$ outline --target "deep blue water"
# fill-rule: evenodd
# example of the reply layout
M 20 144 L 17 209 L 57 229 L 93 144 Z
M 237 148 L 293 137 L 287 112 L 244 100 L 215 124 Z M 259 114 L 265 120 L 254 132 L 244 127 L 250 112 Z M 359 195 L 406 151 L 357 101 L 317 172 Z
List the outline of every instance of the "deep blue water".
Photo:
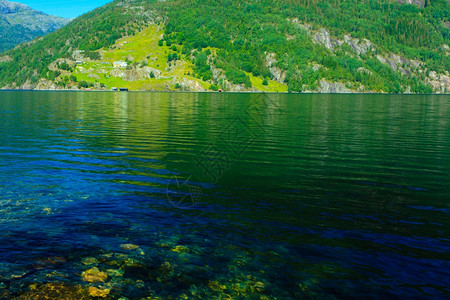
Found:
M 176 93 L 0 92 L 0 299 L 52 297 L 74 299 L 88 298 L 93 286 L 107 293 L 107 299 L 158 297 L 165 299 L 341 299 L 355 298 L 392 299 L 434 299 L 450 297 L 450 96 L 212 94 Z M 95 267 L 108 276 L 91 283 L 82 273 Z

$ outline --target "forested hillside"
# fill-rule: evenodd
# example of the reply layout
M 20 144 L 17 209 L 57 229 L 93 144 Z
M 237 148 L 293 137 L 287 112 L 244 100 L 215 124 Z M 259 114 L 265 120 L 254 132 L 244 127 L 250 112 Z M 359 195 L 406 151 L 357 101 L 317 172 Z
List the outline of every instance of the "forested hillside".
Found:
M 264 1 L 202 0 L 204 1 L 180 1 L 176 8 L 168 10 L 169 20 L 167 26 L 167 33 L 182 34 L 186 52 L 196 48 L 209 46 L 219 48 L 214 64 L 227 71 L 227 78 L 237 83 L 245 81 L 241 69 L 257 76 L 271 77 L 267 64 L 267 53 L 273 53 L 277 62 L 273 65 L 286 73 L 284 80 L 292 91 L 301 91 L 305 87 L 314 91 L 320 78 L 343 82 L 351 82 L 355 89 L 360 83 L 370 90 L 393 92 L 403 92 L 406 85 L 411 86 L 413 92 L 426 92 L 431 90 L 419 82 L 425 78 L 415 73 L 419 78 L 402 73 L 395 70 L 377 59 L 377 55 L 398 54 L 406 59 L 422 61 L 430 71 L 444 72 L 450 70 L 450 59 L 447 46 L 450 36 L 450 31 L 448 27 L 449 5 L 446 0 L 427 1 L 428 5 L 422 9 L 412 5 L 400 5 L 396 2 L 384 1 L 359 1 L 355 0 L 337 1 L 303 0 L 274 2 Z M 342 43 L 348 35 L 359 40 L 368 39 L 373 46 L 358 50 L 353 43 Z M 206 72 L 201 74 L 210 78 L 210 73 Z M 330 38 L 323 28 L 330 32 Z
M 205 89 L 281 91 L 360 92 L 417 93 L 448 92 L 450 88 L 449 76 L 450 64 L 449 50 L 450 30 L 449 16 L 450 6 L 448 0 L 416 1 L 415 5 L 386 0 L 337 0 L 333 1 L 313 0 L 288 0 L 284 1 L 252 0 L 239 1 L 233 0 L 139 1 L 115 1 L 78 18 L 62 29 L 45 37 L 6 53 L 0 60 L 0 86 L 11 88 L 85 88 L 108 89 L 117 82 L 123 85 L 128 82 L 137 89 Z M 113 64 L 113 59 L 122 59 L 127 62 L 125 70 L 119 72 Z M 147 44 L 131 39 L 138 34 L 148 40 Z M 120 47 L 128 47 L 127 55 L 119 56 L 121 52 Z M 156 84 L 156 79 L 171 81 L 164 85 Z M 185 84 L 187 80 L 192 81 L 195 76 L 197 85 Z M 83 58 L 83 66 L 76 65 L 75 60 Z M 83 77 L 83 84 L 74 78 Z M 140 81 L 140 85 L 133 85 L 133 81 Z M 141 54 L 132 56 L 134 50 Z M 148 76 L 141 76 L 143 72 L 148 72 Z

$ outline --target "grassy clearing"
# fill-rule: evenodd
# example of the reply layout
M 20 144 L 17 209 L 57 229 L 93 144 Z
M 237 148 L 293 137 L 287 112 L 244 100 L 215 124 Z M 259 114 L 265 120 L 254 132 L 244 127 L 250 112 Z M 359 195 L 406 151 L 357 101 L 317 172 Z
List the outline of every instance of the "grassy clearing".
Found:
M 289 91 L 287 85 L 282 84 L 276 81 L 270 80 L 268 81 L 268 85 L 263 85 L 263 78 L 257 77 L 250 73 L 246 73 L 250 78 L 251 83 L 254 88 L 260 91 L 269 92 L 285 92 Z
M 204 88 L 208 89 L 210 84 L 187 74 L 193 74 L 193 66 L 191 62 L 182 58 L 174 62 L 167 63 L 167 56 L 172 53 L 176 52 L 166 45 L 158 46 L 158 43 L 164 33 L 165 32 L 156 25 L 152 25 L 133 36 L 120 39 L 109 49 L 102 51 L 102 60 L 94 62 L 85 62 L 76 68 L 74 74 L 79 81 L 84 81 L 93 83 L 98 82 L 107 86 L 107 88 L 118 87 L 126 87 L 131 90 L 175 90 L 175 85 L 174 81 L 184 78 L 199 84 Z M 127 61 L 130 66 L 137 67 L 147 66 L 160 71 L 161 73 L 159 78 L 149 78 L 144 80 L 128 81 L 123 80 L 123 78 L 110 75 L 110 72 L 114 70 L 113 61 Z M 177 55 L 180 55 L 181 46 L 176 45 L 177 49 Z M 87 75 L 95 75 L 100 78 L 92 78 Z M 125 68 L 118 68 L 124 71 Z
M 117 40 L 115 44 L 108 49 L 101 50 L 102 56 L 101 61 L 86 61 L 82 64 L 77 66 L 73 74 L 77 77 L 78 81 L 85 81 L 91 83 L 100 83 L 104 85 L 109 89 L 113 87 L 125 87 L 131 90 L 175 90 L 180 87 L 176 85 L 177 82 L 186 81 L 193 85 L 198 85 L 202 87 L 206 90 L 209 90 L 211 84 L 193 76 L 194 70 L 193 64 L 181 54 L 182 46 L 176 45 L 178 51 L 173 51 L 173 45 L 169 47 L 164 43 L 162 46 L 157 45 L 164 33 L 163 29 L 156 25 L 151 25 L 134 36 L 128 37 Z M 160 72 L 159 78 L 147 78 L 143 80 L 126 81 L 121 77 L 116 77 L 111 75 L 111 71 L 119 69 L 125 72 L 134 72 L 123 68 L 117 68 L 112 65 L 116 61 L 126 61 L 130 67 L 128 69 L 139 67 L 147 66 Z M 275 81 L 269 81 L 267 86 L 262 84 L 263 79 L 248 73 L 253 87 L 258 90 L 269 92 L 286 92 L 288 87 Z M 168 55 L 175 53 L 181 58 L 175 61 L 168 62 Z M 216 49 L 212 48 L 208 48 L 214 54 Z

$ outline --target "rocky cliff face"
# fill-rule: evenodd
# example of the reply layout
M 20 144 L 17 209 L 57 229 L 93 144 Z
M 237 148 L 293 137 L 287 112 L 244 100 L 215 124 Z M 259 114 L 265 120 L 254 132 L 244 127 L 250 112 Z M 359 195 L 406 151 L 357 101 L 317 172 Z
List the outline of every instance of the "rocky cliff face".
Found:
M 415 5 L 419 7 L 424 7 L 425 5 L 425 1 L 423 0 L 395 0 L 399 3 L 404 4 L 410 4 Z
M 297 19 L 293 19 L 291 22 L 306 31 L 311 37 L 314 43 L 322 45 L 333 53 L 341 50 L 344 45 L 349 46 L 351 50 L 349 54 L 358 59 L 362 60 L 364 56 L 372 56 L 385 65 L 391 68 L 393 71 L 402 73 L 406 77 L 416 76 L 417 78 L 426 77 L 425 82 L 431 85 L 435 93 L 450 93 L 450 72 L 448 71 L 442 74 L 432 71 L 430 72 L 424 62 L 417 60 L 408 59 L 397 54 L 384 52 L 372 42 L 366 39 L 360 39 L 354 38 L 349 35 L 344 35 L 342 40 L 332 36 L 330 32 L 325 28 L 321 28 L 317 30 L 312 30 L 310 25 L 306 24 L 301 24 Z M 342 83 L 333 83 L 323 80 L 320 83 L 317 91 L 323 93 L 365 92 L 363 88 L 358 88 L 350 90 Z M 441 48 L 450 56 L 450 47 L 445 43 Z M 268 59 L 268 66 L 277 60 L 272 54 Z M 360 67 L 357 72 L 371 73 L 370 71 Z M 416 4 L 421 1 L 403 1 L 402 3 Z M 322 66 L 314 66 L 315 71 Z M 405 92 L 409 91 L 410 87 L 405 87 Z
M 425 7 L 426 0 L 394 0 L 401 4 L 409 4 L 414 5 L 421 8 Z M 448 3 L 450 3 L 450 0 L 447 0 Z
M 0 52 L 7 50 L 20 43 L 31 40 L 37 36 L 41 36 L 60 28 L 68 23 L 70 20 L 54 16 L 50 16 L 42 12 L 37 11 L 23 4 L 1 0 L 0 1 Z

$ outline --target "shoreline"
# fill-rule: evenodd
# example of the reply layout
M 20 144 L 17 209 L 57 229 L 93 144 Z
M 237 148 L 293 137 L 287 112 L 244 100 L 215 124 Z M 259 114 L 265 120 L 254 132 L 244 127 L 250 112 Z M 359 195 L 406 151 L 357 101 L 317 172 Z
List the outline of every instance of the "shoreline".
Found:
M 368 92 L 364 93 L 358 92 L 338 93 L 334 93 L 309 92 L 276 92 L 254 91 L 225 91 L 221 92 L 215 91 L 169 91 L 165 90 L 157 91 L 135 91 L 131 90 L 125 91 L 99 90 L 46 90 L 24 89 L 0 89 L 0 92 L 78 92 L 76 93 L 84 92 L 89 93 L 93 92 L 97 93 L 101 92 L 108 93 L 194 93 L 217 94 L 278 94 L 283 95 L 287 94 L 308 95 L 389 95 L 393 96 L 398 95 L 406 96 L 411 95 L 411 96 L 416 95 L 441 96 L 446 96 L 450 95 L 450 93 L 437 93 L 425 94 L 403 93 L 396 94 L 392 93 L 386 93 Z

